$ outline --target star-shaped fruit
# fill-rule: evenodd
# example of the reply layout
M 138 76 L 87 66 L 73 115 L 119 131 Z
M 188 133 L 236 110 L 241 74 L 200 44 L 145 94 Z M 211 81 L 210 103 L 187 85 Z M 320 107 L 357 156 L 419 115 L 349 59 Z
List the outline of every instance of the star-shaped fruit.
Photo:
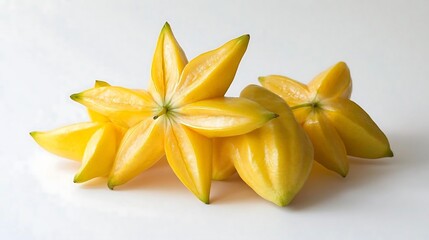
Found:
M 216 139 L 216 144 L 219 154 L 215 154 L 213 161 L 214 171 L 213 177 L 223 179 L 233 172 L 230 165 L 233 165 L 242 179 L 259 195 L 265 199 L 281 206 L 288 205 L 302 187 L 307 179 L 311 169 L 313 161 L 313 148 L 310 140 L 301 126 L 297 123 L 291 110 L 283 99 L 268 90 L 256 85 L 249 85 L 241 92 L 240 96 L 255 101 L 270 110 L 279 114 L 278 118 L 272 120 L 263 126 L 249 133 L 238 136 Z
M 291 107 L 298 122 L 301 123 L 311 140 L 315 150 L 315 160 L 327 168 L 336 172 L 343 176 L 347 175 L 349 167 L 347 155 L 364 158 L 373 158 L 392 157 L 393 153 L 390 148 L 389 142 L 385 135 L 370 117 L 363 109 L 350 99 L 352 88 L 352 83 L 349 69 L 344 62 L 340 62 L 318 75 L 307 85 L 298 82 L 287 77 L 275 75 L 258 78 L 263 86 L 282 97 Z
M 120 121 L 131 127 L 126 133 L 120 145 L 108 183 L 109 188 L 124 184 L 154 164 L 165 155 L 169 164 L 180 181 L 203 202 L 208 203 L 211 182 L 212 156 L 212 137 L 227 137 L 246 133 L 258 128 L 278 115 L 267 110 L 259 104 L 244 98 L 229 98 L 223 97 L 234 77 L 240 61 L 246 50 L 250 38 L 247 34 L 228 42 L 217 49 L 204 53 L 189 62 L 174 36 L 167 22 L 161 31 L 155 52 L 152 67 L 150 86 L 148 91 L 133 91 L 117 87 L 104 87 L 93 89 L 70 96 L 75 100 L 94 110 L 103 114 L 116 121 Z M 123 120 L 123 115 L 135 117 Z
M 38 144 L 46 150 L 61 157 L 83 162 L 81 166 L 74 178 L 75 183 L 84 182 L 96 177 L 107 176 L 111 170 L 116 153 L 117 148 L 125 130 L 124 128 L 112 123 L 107 117 L 88 109 L 88 113 L 92 121 L 90 122 L 79 123 L 44 132 L 33 131 L 30 134 Z M 96 81 L 95 88 L 108 86 L 107 82 L 100 81 Z

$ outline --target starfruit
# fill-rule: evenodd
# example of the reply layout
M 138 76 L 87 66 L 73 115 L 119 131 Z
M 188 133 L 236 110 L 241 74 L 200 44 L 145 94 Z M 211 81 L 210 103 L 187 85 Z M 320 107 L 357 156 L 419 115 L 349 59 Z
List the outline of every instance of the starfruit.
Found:
M 174 36 L 167 22 L 161 31 L 153 59 L 151 79 L 148 91 L 133 92 L 123 88 L 113 87 L 101 87 L 72 95 L 72 98 L 80 103 L 117 121 L 121 121 L 130 127 L 119 147 L 107 186 L 112 189 L 117 186 L 125 183 L 150 167 L 165 155 L 169 164 L 180 181 L 203 202 L 208 203 L 211 183 L 212 167 L 212 142 L 211 137 L 225 137 L 247 133 L 259 127 L 278 115 L 252 101 L 244 98 L 225 98 L 224 95 L 232 81 L 249 42 L 249 35 L 244 35 L 228 42 L 216 49 L 200 55 L 189 62 Z M 123 114 L 137 116 L 134 118 L 122 118 Z
M 255 101 L 270 110 L 279 114 L 279 117 L 270 121 L 262 127 L 244 135 L 217 139 L 223 152 L 218 158 L 214 158 L 215 165 L 223 165 L 228 172 L 228 160 L 233 163 L 240 177 L 258 194 L 265 199 L 274 203 L 280 206 L 284 206 L 288 204 L 300 190 L 305 182 L 311 170 L 313 159 L 313 148 L 309 139 L 302 128 L 296 121 L 292 112 L 284 100 L 273 93 L 261 87 L 254 85 L 249 85 L 242 91 L 240 96 Z M 225 168 L 218 167 L 223 171 L 214 174 L 224 176 Z
M 56 155 L 78 161 L 82 162 L 81 166 L 74 178 L 74 182 L 78 183 L 87 181 L 93 178 L 107 175 L 111 170 L 116 153 L 117 147 L 125 131 L 124 128 L 114 124 L 105 116 L 92 110 L 87 110 L 92 122 L 79 123 L 44 132 L 39 132 L 35 131 L 30 134 L 38 144 L 46 150 Z M 96 81 L 94 89 L 105 86 L 109 86 L 108 82 Z
M 294 80 L 283 76 L 274 75 L 258 78 L 263 86 L 282 97 L 291 107 L 297 120 L 303 126 L 313 143 L 315 151 L 315 160 L 327 168 L 343 176 L 347 175 L 349 168 L 349 164 L 347 155 L 364 158 L 374 158 L 391 157 L 393 156 L 388 139 L 376 124 L 365 111 L 354 102 L 350 98 L 352 90 L 352 82 L 349 69 L 344 62 L 340 62 L 318 75 L 307 86 Z

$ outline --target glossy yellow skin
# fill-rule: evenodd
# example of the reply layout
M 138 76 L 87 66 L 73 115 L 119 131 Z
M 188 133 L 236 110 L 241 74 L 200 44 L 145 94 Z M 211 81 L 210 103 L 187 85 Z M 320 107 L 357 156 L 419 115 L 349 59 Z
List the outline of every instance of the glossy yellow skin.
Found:
M 72 95 L 74 99 L 91 109 L 104 114 L 112 119 L 123 120 L 122 116 L 117 118 L 117 113 L 126 113 L 137 117 L 124 122 L 130 127 L 119 147 L 113 168 L 109 178 L 108 186 L 112 189 L 116 186 L 123 184 L 151 166 L 165 154 L 170 165 L 176 175 L 188 189 L 196 195 L 201 201 L 208 203 L 211 183 L 211 172 L 212 158 L 211 154 L 212 142 L 208 137 L 228 136 L 250 132 L 277 115 L 256 104 L 237 98 L 227 98 L 223 97 L 234 77 L 238 66 L 249 42 L 249 36 L 245 35 L 230 41 L 218 48 L 203 54 L 188 62 L 186 56 L 173 35 L 170 26 L 166 23 L 160 34 L 153 59 L 151 79 L 148 92 L 142 90 L 138 92 L 116 87 L 103 87 L 89 90 L 82 93 Z M 223 108 L 228 110 L 222 115 Z M 238 105 L 242 108 L 234 110 Z
M 87 122 L 85 123 L 81 123 L 75 124 L 44 132 L 36 131 L 31 132 L 30 134 L 39 145 L 46 150 L 58 156 L 78 161 L 81 161 L 83 157 L 87 143 L 91 137 L 103 124 L 98 122 Z
M 146 117 L 151 116 L 155 110 L 155 106 L 153 104 L 153 99 L 151 95 L 144 91 L 137 91 L 121 87 L 111 86 L 105 86 L 101 87 L 93 88 L 78 94 L 71 95 L 71 98 L 75 101 L 87 106 L 92 112 L 96 112 L 106 117 L 115 124 L 128 128 L 133 126 Z
M 116 136 L 116 131 L 115 127 L 111 123 L 105 124 L 93 134 L 86 147 L 85 150 L 81 167 L 76 174 L 74 178 L 74 183 L 79 183 L 84 182 L 96 177 L 105 176 L 110 172 L 115 157 L 117 145 L 118 140 Z
M 230 141 L 226 141 L 227 138 L 213 138 L 213 152 L 212 175 L 212 179 L 215 180 L 222 181 L 227 179 L 236 172 L 232 158 L 231 158 L 233 153 L 236 148 L 234 146 Z
M 285 101 L 273 93 L 261 87 L 254 85 L 250 85 L 242 91 L 241 96 L 252 100 L 260 104 L 270 110 L 279 114 L 279 117 L 269 122 L 262 127 L 244 135 L 221 139 L 216 139 L 223 142 L 223 151 L 228 151 L 223 153 L 222 157 L 229 158 L 233 163 L 240 177 L 258 194 L 265 199 L 281 206 L 287 205 L 301 189 L 309 174 L 313 163 L 313 148 L 309 139 L 302 128 L 296 121 L 292 112 L 289 108 Z M 225 162 L 227 159 L 216 159 L 215 157 L 214 161 Z
M 101 114 L 90 109 L 87 109 L 88 114 L 91 120 L 91 121 L 96 122 L 106 122 L 110 121 L 109 118 L 104 115 Z M 95 83 L 94 87 L 96 88 L 110 86 L 110 84 L 104 81 L 100 80 L 96 80 Z
M 263 126 L 267 121 L 276 117 L 275 113 L 269 111 L 260 105 L 245 98 L 235 98 L 223 97 L 200 101 L 194 103 L 188 104 L 177 110 L 177 120 L 181 123 L 191 128 L 195 131 L 207 137 L 225 137 L 239 135 L 249 132 L 249 129 L 254 129 Z
M 32 132 L 30 133 L 38 144 L 46 150 L 59 156 L 82 162 L 82 164 L 75 176 L 74 181 L 76 183 L 84 182 L 96 177 L 100 177 L 108 175 L 111 170 L 115 157 L 117 148 L 126 130 L 126 129 L 120 126 L 113 124 L 108 117 L 92 110 L 87 109 L 92 122 L 79 123 L 44 132 Z M 107 82 L 96 81 L 95 88 L 110 86 Z
M 259 78 L 262 85 L 266 88 L 279 95 L 290 105 L 294 112 L 296 119 L 305 129 L 312 141 L 315 149 L 315 159 L 325 167 L 338 173 L 343 176 L 347 175 L 349 167 L 347 155 L 365 158 L 374 158 L 391 157 L 393 156 L 388 139 L 366 112 L 350 99 L 352 88 L 352 83 L 349 69 L 344 62 L 340 62 L 320 74 L 307 85 L 305 85 L 294 80 L 286 77 L 275 75 Z
M 168 162 L 171 167 L 181 181 L 191 191 L 204 203 L 209 203 L 210 186 L 211 178 L 211 168 L 212 140 L 196 133 L 182 124 L 172 123 L 167 126 L 165 140 L 165 151 Z
M 120 185 L 128 181 L 155 164 L 160 159 L 165 155 L 164 148 L 164 126 L 163 119 L 159 119 L 159 121 L 154 121 L 150 118 L 148 118 L 128 130 L 125 134 L 117 153 L 113 168 L 112 168 L 108 183 L 109 188 L 113 189 L 115 186 Z

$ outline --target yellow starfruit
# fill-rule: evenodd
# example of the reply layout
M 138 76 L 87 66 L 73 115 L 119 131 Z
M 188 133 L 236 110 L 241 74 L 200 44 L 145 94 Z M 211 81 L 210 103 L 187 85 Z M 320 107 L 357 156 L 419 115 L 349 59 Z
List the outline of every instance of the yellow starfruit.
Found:
M 216 139 L 222 143 L 223 151 L 227 151 L 222 154 L 225 159 L 214 159 L 213 162 L 232 161 L 240 177 L 258 194 L 265 199 L 281 206 L 287 205 L 301 189 L 309 174 L 313 163 L 313 148 L 309 139 L 302 128 L 296 121 L 292 112 L 284 100 L 273 93 L 261 87 L 254 85 L 250 85 L 242 91 L 240 96 L 255 101 L 270 110 L 279 114 L 279 117 L 270 121 L 262 127 L 244 135 Z
M 318 75 L 307 86 L 294 80 L 283 76 L 273 75 L 259 78 L 262 85 L 266 88 L 279 95 L 290 105 L 294 112 L 297 121 L 301 123 L 311 139 L 315 149 L 315 160 L 327 168 L 336 172 L 343 176 L 347 175 L 349 167 L 347 155 L 364 158 L 373 158 L 392 157 L 393 153 L 390 147 L 389 141 L 385 135 L 365 111 L 354 102 L 350 98 L 352 90 L 352 82 L 349 69 L 344 62 L 340 62 Z
M 123 120 L 122 115 L 118 117 L 118 113 L 137 116 L 126 123 L 131 127 L 127 132 L 118 150 L 113 168 L 109 178 L 108 185 L 111 189 L 128 181 L 151 166 L 166 154 L 167 161 L 180 181 L 203 202 L 208 203 L 211 182 L 212 156 L 212 141 L 209 137 L 224 137 L 247 133 L 262 126 L 266 122 L 278 116 L 263 107 L 248 100 L 237 98 L 223 98 L 234 77 L 240 61 L 246 50 L 249 40 L 249 35 L 244 35 L 228 42 L 222 46 L 199 56 L 189 62 L 174 36 L 167 22 L 161 31 L 153 59 L 151 79 L 148 91 L 132 92 L 122 88 L 114 87 L 101 87 L 72 95 L 73 99 L 84 105 L 113 119 Z

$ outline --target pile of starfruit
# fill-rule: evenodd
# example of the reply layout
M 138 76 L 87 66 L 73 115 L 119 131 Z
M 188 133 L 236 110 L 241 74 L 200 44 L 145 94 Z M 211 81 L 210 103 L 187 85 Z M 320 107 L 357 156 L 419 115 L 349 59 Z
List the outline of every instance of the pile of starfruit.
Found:
M 166 23 L 160 34 L 153 59 L 149 90 L 131 89 L 111 85 L 102 81 L 96 81 L 95 86 L 83 92 L 71 95 L 71 99 L 87 107 L 91 121 L 71 125 L 49 131 L 29 133 L 39 145 L 53 154 L 81 162 L 81 166 L 74 178 L 74 183 L 81 183 L 97 177 L 107 177 L 107 186 L 111 189 L 126 183 L 145 171 L 165 156 L 176 176 L 202 202 L 209 203 L 211 180 L 225 180 L 235 173 L 261 197 L 280 206 L 287 205 L 301 189 L 310 173 L 313 160 L 345 177 L 349 168 L 347 155 L 364 158 L 379 158 L 393 156 L 387 138 L 365 111 L 350 99 L 352 84 L 349 70 L 346 64 L 341 62 L 321 73 L 307 85 L 283 76 L 274 75 L 258 78 L 263 87 L 252 84 L 243 89 L 239 97 L 228 97 L 224 96 L 233 80 L 240 62 L 248 46 L 249 35 L 244 35 L 228 42 L 216 49 L 204 53 L 189 61 L 172 33 L 170 26 Z

